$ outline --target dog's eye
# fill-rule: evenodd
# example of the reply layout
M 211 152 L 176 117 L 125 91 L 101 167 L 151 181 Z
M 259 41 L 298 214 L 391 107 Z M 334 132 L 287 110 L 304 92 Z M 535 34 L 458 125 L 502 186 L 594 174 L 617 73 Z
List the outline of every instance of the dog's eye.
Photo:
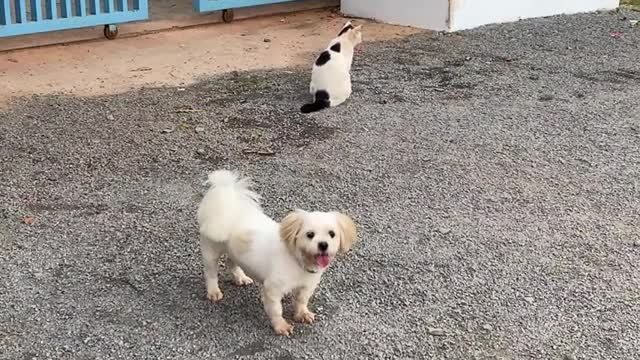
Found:
M 335 236 L 335 232 L 331 230 L 328 232 L 328 233 L 331 238 L 334 238 Z
M 313 239 L 315 235 L 315 233 L 311 231 L 310 231 L 306 233 L 307 238 L 309 239 Z

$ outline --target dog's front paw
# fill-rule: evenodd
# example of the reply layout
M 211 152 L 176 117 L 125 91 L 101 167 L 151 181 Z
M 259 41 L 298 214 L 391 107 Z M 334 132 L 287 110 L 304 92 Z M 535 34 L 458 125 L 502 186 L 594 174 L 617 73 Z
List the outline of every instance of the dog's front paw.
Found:
M 253 280 L 249 277 L 245 275 L 243 276 L 235 276 L 233 282 L 236 286 L 247 286 L 253 284 Z
M 208 292 L 207 297 L 210 301 L 217 302 L 223 299 L 223 295 L 222 291 L 219 288 L 209 289 Z
M 273 328 L 275 332 L 279 335 L 285 336 L 289 336 L 292 335 L 293 331 L 293 325 L 292 325 L 285 320 L 283 318 L 282 320 L 277 322 L 273 323 Z
M 294 320 L 298 322 L 307 324 L 311 324 L 314 322 L 315 318 L 315 314 L 312 312 L 308 310 L 303 310 L 305 311 L 298 311 L 294 316 Z

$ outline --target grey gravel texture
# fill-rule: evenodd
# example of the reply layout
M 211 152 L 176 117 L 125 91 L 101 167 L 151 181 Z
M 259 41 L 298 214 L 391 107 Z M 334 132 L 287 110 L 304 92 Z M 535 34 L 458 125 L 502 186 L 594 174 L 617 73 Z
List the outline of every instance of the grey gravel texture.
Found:
M 0 262 L 0 358 L 5 359 L 198 359 L 267 358 L 592 359 L 640 359 L 640 192 L 640 27 L 633 28 L 627 19 L 639 19 L 638 13 L 616 12 L 532 20 L 449 35 L 426 32 L 403 40 L 368 44 L 353 65 L 354 95 L 345 105 L 304 117 L 297 109 L 307 100 L 308 69 L 226 74 L 183 89 L 159 88 L 97 98 L 56 96 L 21 98 L 0 115 Z M 361 229 L 361 243 L 328 271 L 310 307 L 318 313 L 316 325 L 298 325 L 292 338 L 274 337 L 259 302 L 257 287 L 235 289 L 224 276 L 225 299 L 215 306 L 206 300 L 197 240 L 195 213 L 207 172 L 220 168 L 235 168 L 254 178 L 269 215 L 280 217 L 292 208 L 343 210 L 353 215 Z

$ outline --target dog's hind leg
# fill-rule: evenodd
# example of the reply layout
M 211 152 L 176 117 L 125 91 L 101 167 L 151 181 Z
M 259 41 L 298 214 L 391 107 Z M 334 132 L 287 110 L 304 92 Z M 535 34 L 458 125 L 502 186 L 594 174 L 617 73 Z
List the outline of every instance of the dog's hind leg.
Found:
M 233 283 L 237 286 L 245 286 L 249 285 L 253 283 L 253 279 L 246 275 L 242 269 L 242 268 L 235 264 L 232 259 L 231 260 L 228 256 L 227 260 L 227 264 L 233 277 Z
M 232 236 L 229 242 L 229 252 L 232 254 L 243 254 L 249 251 L 251 238 L 250 234 L 245 232 L 246 233 L 240 233 Z M 233 283 L 238 286 L 244 286 L 252 284 L 253 280 L 244 273 L 243 269 L 233 262 L 230 255 L 228 256 L 227 263 L 229 269 L 233 277 Z
M 220 257 L 225 253 L 226 243 L 212 241 L 202 235 L 200 237 L 200 244 L 204 266 L 204 275 L 206 283 L 207 293 L 207 298 L 212 301 L 216 302 L 221 300 L 223 298 L 223 294 L 219 287 L 218 274 L 219 270 L 219 266 L 218 262 Z

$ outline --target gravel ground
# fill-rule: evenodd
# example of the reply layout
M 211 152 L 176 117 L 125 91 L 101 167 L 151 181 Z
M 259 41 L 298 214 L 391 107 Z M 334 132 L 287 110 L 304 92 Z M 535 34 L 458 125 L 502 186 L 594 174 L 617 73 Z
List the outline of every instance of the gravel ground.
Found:
M 397 42 L 369 43 L 354 65 L 354 97 L 343 106 L 304 117 L 296 111 L 306 99 L 308 69 L 226 74 L 184 89 L 158 88 L 99 98 L 55 96 L 17 99 L 12 108 L 0 114 L 0 241 L 0 358 L 149 359 L 266 358 L 595 359 L 640 359 L 640 198 L 638 190 L 640 175 L 640 29 L 626 21 L 640 16 L 632 13 L 608 13 L 542 19 L 484 28 L 455 35 L 424 33 Z M 320 320 L 313 326 L 298 325 L 292 338 L 275 338 L 261 309 L 256 288 L 234 289 L 225 274 L 225 300 L 215 306 L 206 300 L 197 240 L 195 213 L 207 171 L 231 167 L 255 178 L 269 214 L 278 217 L 293 208 L 344 210 L 353 215 L 361 229 L 361 243 L 327 273 L 311 305 Z

